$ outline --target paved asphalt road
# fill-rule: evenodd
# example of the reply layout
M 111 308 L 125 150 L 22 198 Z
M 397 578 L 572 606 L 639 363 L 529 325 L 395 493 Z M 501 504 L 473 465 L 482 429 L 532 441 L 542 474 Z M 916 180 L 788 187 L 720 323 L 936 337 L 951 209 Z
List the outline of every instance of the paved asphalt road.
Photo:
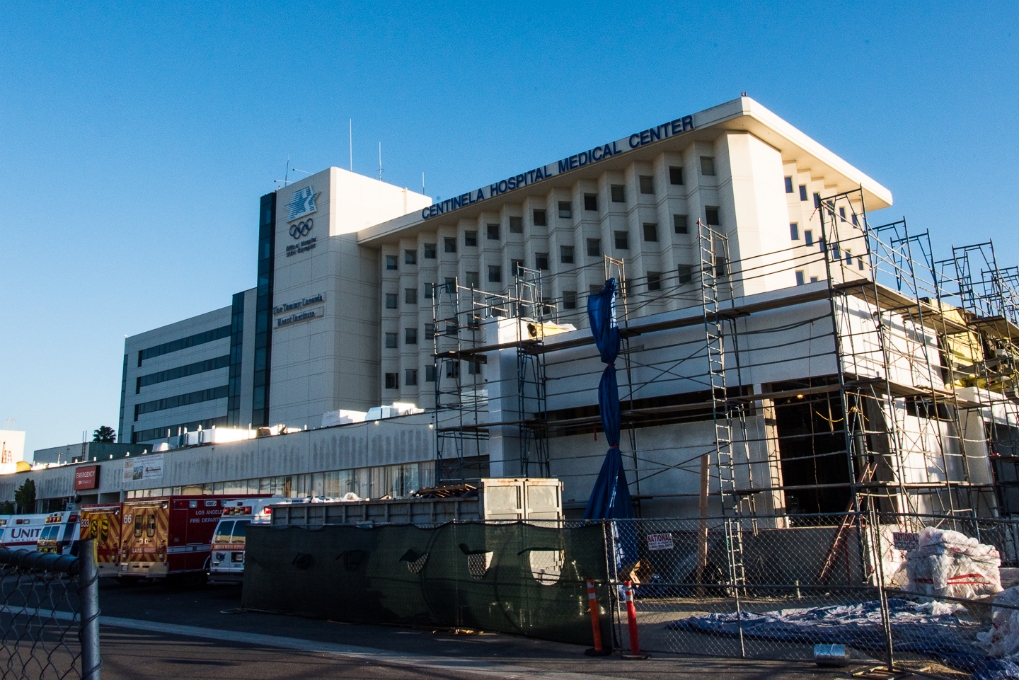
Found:
M 379 626 L 352 625 L 256 612 L 240 612 L 239 588 L 224 586 L 183 587 L 173 588 L 160 584 L 117 585 L 111 582 L 101 586 L 103 679 L 110 680 L 161 678 L 196 678 L 254 680 L 273 678 L 303 680 L 322 678 L 454 678 L 543 677 L 570 680 L 596 680 L 600 678 L 688 678 L 704 676 L 753 680 L 760 678 L 802 679 L 848 677 L 848 668 L 837 674 L 806 663 L 748 662 L 733 660 L 659 656 L 645 661 L 624 661 L 617 657 L 593 658 L 584 656 L 582 647 L 520 638 L 503 634 L 453 635 L 448 632 Z

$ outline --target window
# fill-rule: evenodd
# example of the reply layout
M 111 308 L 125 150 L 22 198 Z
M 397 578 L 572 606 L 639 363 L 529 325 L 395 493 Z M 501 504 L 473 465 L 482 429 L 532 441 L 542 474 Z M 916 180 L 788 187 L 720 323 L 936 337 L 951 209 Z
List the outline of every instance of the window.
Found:
M 832 248 L 833 254 L 833 259 L 837 260 L 841 260 L 841 253 L 840 248 L 838 244 L 833 244 Z
M 430 366 L 425 366 L 425 382 L 435 382 L 435 369 L 434 365 Z
M 845 263 L 850 266 L 853 264 L 853 258 L 849 249 L 845 249 Z
M 840 221 L 842 222 L 846 222 L 846 212 L 845 207 L 841 206 L 839 208 Z
M 426 340 L 432 340 L 435 335 L 435 323 L 426 323 L 424 327 L 424 332 Z
M 791 240 L 799 240 L 799 232 L 798 223 L 790 223 L 789 228 L 790 226 L 790 236 Z
M 446 366 L 445 375 L 448 378 L 455 378 L 459 377 L 460 373 L 460 368 L 458 359 L 451 361 L 445 361 Z
M 628 240 L 628 231 L 614 231 L 614 245 L 616 249 L 629 249 Z
M 661 290 L 661 273 L 657 272 L 649 272 L 647 274 L 647 287 L 648 291 L 657 291 Z
M 436 259 L 436 244 L 432 243 L 424 243 L 424 259 Z
M 418 337 L 416 328 L 405 328 L 405 345 L 414 345 L 418 344 Z
M 577 295 L 576 291 L 563 291 L 563 308 L 568 310 L 572 309 L 576 309 L 577 305 L 577 301 L 576 297 Z
M 418 373 L 416 369 L 405 369 L 405 386 L 417 386 L 417 375 Z
M 814 193 L 813 196 L 814 204 L 815 208 L 820 208 L 821 206 L 821 198 L 820 193 Z
M 799 197 L 801 201 L 807 201 L 807 185 L 799 185 Z
M 536 226 L 547 226 L 547 215 L 545 209 L 535 209 L 533 212 L 533 224 Z M 510 229 L 511 233 L 522 233 L 522 225 L 518 232 L 514 232 L 514 218 L 510 218 Z
M 597 195 L 585 193 L 584 196 L 584 210 L 589 211 L 598 211 L 597 202 Z
M 464 231 L 464 243 L 465 247 L 476 247 L 478 243 L 478 232 L 473 230 L 469 231 Z
M 812 246 L 814 242 L 813 239 L 812 230 L 807 229 L 803 231 L 805 245 Z
M 618 203 L 625 203 L 625 187 L 622 185 L 611 185 L 610 187 L 611 201 Z
M 692 265 L 679 265 L 678 270 L 678 283 L 682 285 L 692 282 Z
M 805 282 L 804 273 L 803 271 L 796 271 L 795 273 L 796 285 L 804 285 Z
M 425 283 L 423 287 L 423 297 L 426 299 L 433 299 L 433 292 L 435 284 L 433 283 Z
M 715 176 L 715 165 L 713 157 L 705 156 L 700 157 L 701 174 L 704 176 Z
M 657 223 L 643 223 L 643 240 L 649 242 L 658 242 L 658 227 Z
M 810 281 L 811 283 L 815 283 L 819 280 L 817 276 L 812 276 L 810 277 Z
M 417 292 L 416 288 L 406 288 L 405 291 L 405 303 L 413 305 L 417 303 Z
M 670 184 L 675 185 L 684 185 L 683 174 L 683 168 L 681 167 L 672 166 L 669 168 Z
M 479 272 L 475 271 L 466 271 L 465 274 L 465 283 L 468 288 L 476 289 L 480 288 L 480 281 Z
M 549 270 L 549 258 L 548 253 L 535 253 L 535 265 L 536 269 L 541 270 Z
M 859 225 L 858 215 L 854 212 L 851 217 L 852 225 L 858 227 Z
M 386 348 L 397 348 L 397 333 L 388 332 L 384 334 L 385 344 Z
M 708 226 L 720 226 L 719 210 L 718 206 L 705 206 L 705 220 Z
M 398 309 L 398 295 L 394 293 L 386 293 L 385 296 L 385 305 L 386 309 Z
M 560 256 L 561 263 L 568 264 L 574 263 L 574 246 L 561 246 L 560 249 L 561 258 Z
M 857 260 L 858 268 L 860 271 L 864 271 L 864 263 L 862 257 L 858 257 Z
M 500 224 L 487 224 L 487 238 L 490 240 L 499 240 L 500 236 Z
M 398 265 L 397 256 L 393 255 L 385 255 L 386 269 L 389 270 L 398 270 Z
M 785 191 L 788 195 L 794 193 L 793 179 L 790 175 L 784 178 L 785 184 Z
M 586 241 L 587 256 L 591 257 L 602 257 L 600 239 L 588 238 Z
M 501 266 L 495 265 L 490 265 L 488 268 L 488 281 L 492 283 L 501 283 L 502 279 L 501 270 Z
M 688 234 L 688 215 L 675 214 L 673 215 L 674 229 L 674 233 L 679 234 Z
M 405 250 L 405 264 L 412 265 L 416 264 L 417 258 L 416 256 L 417 254 L 416 250 Z
M 511 216 L 509 219 L 509 229 L 510 233 L 523 233 L 523 226 L 522 217 L 516 216 Z M 536 222 L 535 220 L 535 225 L 540 226 L 546 226 L 546 220 L 543 218 L 539 225 L 537 218 L 537 214 L 535 214 Z M 543 215 L 545 211 L 541 211 Z
M 594 296 L 600 294 L 604 286 L 597 284 L 590 284 L 589 287 L 589 295 Z
M 481 358 L 477 358 L 468 361 L 468 371 L 469 375 L 477 375 L 481 374 L 482 370 L 481 368 L 482 362 Z
M 457 253 L 457 242 L 456 238 L 452 237 L 444 237 L 444 252 L 449 253 Z
M 444 290 L 448 292 L 455 292 L 457 283 L 455 277 L 444 277 Z
M 559 218 L 567 219 L 572 217 L 572 213 L 571 202 L 567 201 L 558 201 L 558 214 Z
M 522 260 L 513 259 L 510 261 L 511 265 L 511 272 L 514 277 L 522 276 L 522 270 L 524 267 L 524 261 Z
M 726 277 L 727 275 L 726 260 L 724 256 L 715 256 L 715 266 L 714 268 L 716 277 Z
M 641 194 L 655 194 L 654 185 L 652 176 L 643 176 L 642 174 L 639 178 L 639 188 Z
M 397 373 L 385 373 L 385 389 L 398 389 L 399 386 L 398 375 Z

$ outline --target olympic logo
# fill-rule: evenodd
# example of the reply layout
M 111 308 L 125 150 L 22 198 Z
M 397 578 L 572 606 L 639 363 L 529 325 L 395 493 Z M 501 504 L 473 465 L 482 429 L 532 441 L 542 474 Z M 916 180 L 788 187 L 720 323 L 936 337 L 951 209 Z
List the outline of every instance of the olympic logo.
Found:
M 313 219 L 308 219 L 308 220 L 300 222 L 291 226 L 290 230 L 290 234 L 295 240 L 306 236 L 312 229 L 314 225 Z

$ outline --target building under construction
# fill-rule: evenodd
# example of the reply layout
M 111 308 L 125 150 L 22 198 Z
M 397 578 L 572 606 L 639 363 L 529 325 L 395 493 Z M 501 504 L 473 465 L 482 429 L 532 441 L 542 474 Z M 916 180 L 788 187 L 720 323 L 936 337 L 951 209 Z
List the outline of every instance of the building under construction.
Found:
M 955 248 L 947 260 L 935 259 L 927 231 L 910 230 L 904 220 L 876 226 L 868 219 L 863 190 L 816 196 L 812 213 L 802 228 L 814 241 L 745 258 L 732 257 L 726 231 L 697 220 L 699 262 L 688 272 L 628 276 L 626 259 L 606 258 L 587 267 L 623 283 L 616 307 L 623 343 L 619 369 L 624 454 L 631 491 L 644 517 L 697 515 L 707 489 L 711 514 L 786 516 L 859 510 L 870 500 L 876 510 L 910 513 L 1005 515 L 1017 509 L 1015 356 L 1017 271 L 998 266 L 992 242 Z M 581 508 L 604 456 L 595 392 L 600 366 L 583 309 L 564 310 L 563 299 L 544 295 L 556 286 L 547 273 L 520 267 L 507 294 L 486 293 L 454 281 L 441 284 L 433 299 L 438 477 L 449 481 L 480 476 L 556 476 L 565 482 L 567 507 Z M 792 273 L 798 285 L 774 288 L 761 283 Z

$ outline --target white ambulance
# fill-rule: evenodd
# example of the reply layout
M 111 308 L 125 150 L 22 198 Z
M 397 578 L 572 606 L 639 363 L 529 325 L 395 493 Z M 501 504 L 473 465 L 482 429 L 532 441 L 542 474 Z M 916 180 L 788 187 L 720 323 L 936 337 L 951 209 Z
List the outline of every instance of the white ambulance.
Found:
M 39 514 L 13 515 L 0 517 L 0 546 L 12 549 L 26 548 L 32 550 L 38 549 L 40 540 L 44 540 L 43 545 L 50 552 L 64 552 L 65 547 L 69 549 L 78 521 L 78 511 Z
M 211 552 L 207 569 L 208 583 L 242 583 L 243 577 L 247 527 L 252 524 L 270 524 L 271 520 L 270 506 L 304 501 L 297 499 L 285 499 L 281 497 L 245 499 L 224 501 L 222 508 L 222 516 L 217 525 L 212 539 Z

